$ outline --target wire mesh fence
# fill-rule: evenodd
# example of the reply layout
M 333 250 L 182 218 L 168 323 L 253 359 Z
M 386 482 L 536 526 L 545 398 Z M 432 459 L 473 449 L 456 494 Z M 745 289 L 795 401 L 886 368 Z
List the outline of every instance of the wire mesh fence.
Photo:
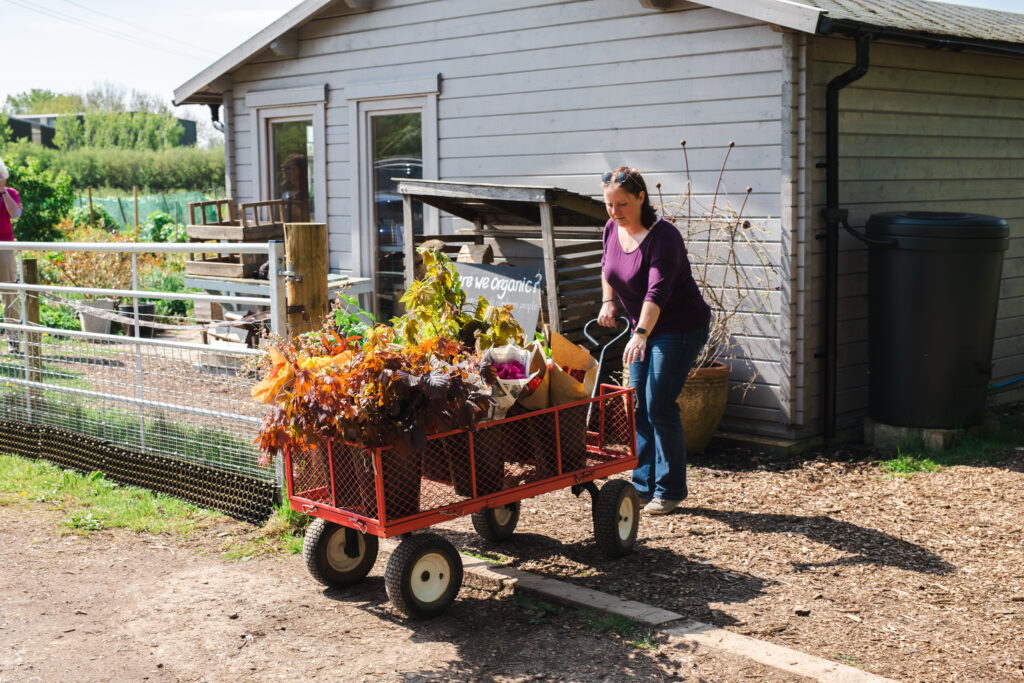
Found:
M 216 194 L 223 196 L 223 192 L 212 192 L 188 191 L 176 193 L 143 194 L 138 197 L 138 216 L 140 223 L 144 223 L 153 212 L 163 212 L 174 218 L 174 223 L 185 223 L 188 219 L 188 204 L 208 200 Z M 135 224 L 136 202 L 132 196 L 120 197 L 96 197 L 92 199 L 94 207 L 102 209 L 118 223 L 119 227 L 123 228 Z M 89 207 L 88 195 L 80 194 L 75 197 L 75 206 L 80 207 Z
M 83 335 L 57 330 L 36 332 L 32 326 L 9 325 L 5 327 L 19 336 L 7 338 L 0 360 L 0 407 L 7 418 L 32 424 L 59 427 L 142 451 L 210 465 L 263 479 L 274 476 L 256 465 L 252 443 L 254 431 L 262 416 L 259 407 L 248 397 L 249 379 L 239 373 L 246 359 L 256 352 L 248 349 L 225 350 L 126 337 Z
M 279 478 L 274 470 L 258 464 L 254 439 L 266 407 L 254 402 L 248 394 L 254 380 L 247 366 L 260 352 L 240 343 L 205 343 L 204 331 L 213 325 L 190 317 L 176 317 L 174 326 L 137 317 L 137 303 L 129 304 L 126 316 L 111 313 L 78 298 L 75 305 L 85 314 L 122 320 L 125 335 L 57 329 L 32 321 L 33 299 L 58 304 L 80 294 L 73 287 L 0 283 L 0 289 L 18 294 L 18 321 L 0 317 L 0 451 L 48 459 L 60 465 L 86 471 L 103 470 L 111 479 L 163 491 L 255 522 L 270 514 Z M 129 302 L 156 297 L 234 302 L 254 310 L 273 310 L 278 297 L 240 297 L 106 290 Z M 218 322 L 217 326 L 240 324 L 268 332 L 267 317 L 251 316 L 240 323 Z M 275 258 L 275 245 L 262 245 Z M 126 245 L 105 245 L 112 250 Z M 165 251 L 176 248 L 160 244 Z

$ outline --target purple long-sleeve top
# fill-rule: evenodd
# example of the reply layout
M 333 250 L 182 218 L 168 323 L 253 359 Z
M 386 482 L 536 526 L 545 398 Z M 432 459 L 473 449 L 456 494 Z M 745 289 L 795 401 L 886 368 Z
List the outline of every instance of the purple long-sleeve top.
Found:
M 690 264 L 682 236 L 675 226 L 663 218 L 659 218 L 636 250 L 627 253 L 622 248 L 617 236 L 617 223 L 610 218 L 606 224 L 603 237 L 602 273 L 621 303 L 631 321 L 632 327 L 636 327 L 644 301 L 651 301 L 661 309 L 656 325 L 649 332 L 649 337 L 688 332 L 706 325 L 710 320 L 711 312 L 692 275 Z

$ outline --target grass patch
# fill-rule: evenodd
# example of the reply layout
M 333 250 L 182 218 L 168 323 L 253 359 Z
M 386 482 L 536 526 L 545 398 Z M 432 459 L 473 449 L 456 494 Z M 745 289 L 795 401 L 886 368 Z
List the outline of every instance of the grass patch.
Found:
M 33 501 L 48 504 L 66 515 L 60 523 L 70 532 L 86 535 L 104 529 L 125 528 L 138 532 L 169 534 L 186 539 L 203 530 L 222 515 L 175 498 L 136 487 L 121 486 L 106 479 L 102 473 L 81 474 L 71 470 L 63 470 L 47 463 L 11 455 L 0 455 L 0 500 L 6 499 L 7 504 L 17 501 Z
M 510 557 L 495 553 L 489 553 L 468 549 L 460 549 L 461 553 L 495 565 L 500 565 L 509 561 Z
M 659 646 L 653 634 L 649 633 L 636 640 L 627 642 L 627 644 L 637 649 L 657 650 Z
M 640 624 L 635 620 L 618 614 L 599 612 L 588 609 L 577 610 L 576 616 L 594 630 L 613 632 L 625 638 L 632 638 L 640 628 Z
M 840 653 L 835 654 L 838 659 L 847 664 L 859 668 L 863 668 L 856 658 Z
M 633 619 L 618 614 L 599 612 L 588 609 L 581 609 L 576 612 L 575 616 L 596 631 L 613 633 L 625 640 L 631 648 L 653 650 L 658 649 L 658 644 L 654 633 L 642 627 L 640 623 Z
M 285 554 L 289 555 L 302 553 L 305 529 L 312 520 L 309 516 L 296 512 L 286 505 L 280 505 L 262 527 L 249 537 L 231 541 L 223 554 L 230 559 L 240 560 L 269 555 Z
M 557 608 L 546 602 L 534 600 L 525 596 L 515 596 L 514 601 L 515 606 L 520 610 L 530 615 L 529 624 L 540 624 L 546 621 L 550 617 L 557 617 L 562 615 Z
M 897 453 L 896 457 L 881 462 L 880 465 L 883 470 L 895 476 L 910 476 L 918 472 L 931 472 L 940 471 L 943 467 L 930 458 L 911 453 L 904 453 L 901 448 L 897 448 Z
M 991 464 L 999 461 L 1016 448 L 1024 445 L 1024 416 L 1005 413 L 997 415 L 995 419 L 982 434 L 965 433 L 958 436 L 948 448 L 941 450 L 926 450 L 920 439 L 906 441 L 896 445 L 894 450 L 888 453 L 889 457 L 880 460 L 881 469 L 893 476 L 905 477 L 920 473 L 938 472 L 948 467 L 963 465 Z

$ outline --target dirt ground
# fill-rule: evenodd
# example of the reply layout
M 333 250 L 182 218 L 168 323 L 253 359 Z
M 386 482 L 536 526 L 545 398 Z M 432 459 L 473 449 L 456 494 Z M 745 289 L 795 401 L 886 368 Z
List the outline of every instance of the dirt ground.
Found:
M 439 527 L 458 547 L 487 555 L 510 565 L 672 610 L 684 616 L 903 681 L 1020 681 L 1024 673 L 1024 446 L 1002 452 L 999 461 L 898 477 L 881 469 L 871 451 L 853 447 L 783 459 L 740 450 L 714 452 L 692 459 L 689 500 L 674 515 L 642 518 L 636 553 L 618 561 L 605 560 L 593 545 L 589 500 L 561 491 L 524 501 L 519 534 L 501 546 L 482 542 L 464 517 Z M 231 562 L 219 555 L 223 537 L 253 533 L 245 525 L 228 521 L 209 539 L 193 542 L 115 531 L 96 532 L 89 538 L 60 534 L 55 514 L 38 503 L 0 501 L 0 683 L 10 680 L 265 680 L 287 678 L 332 680 L 527 679 L 614 680 L 637 677 L 715 681 L 792 679 L 744 660 L 687 650 L 660 638 L 655 649 L 631 647 L 629 638 L 598 631 L 570 607 L 552 616 L 517 597 L 466 587 L 450 613 L 429 623 L 410 623 L 393 616 L 383 588 L 381 561 L 366 583 L 344 592 L 320 590 L 297 557 Z
M 383 585 L 381 560 L 366 582 L 344 591 L 324 590 L 309 577 L 299 556 L 265 558 L 244 562 L 225 560 L 218 551 L 229 536 L 252 533 L 242 524 L 226 520 L 196 543 L 120 530 L 94 532 L 88 537 L 61 534 L 56 511 L 0 496 L 0 681 L 265 681 L 274 680 L 397 681 L 460 680 L 487 681 L 563 680 L 578 681 L 649 679 L 699 681 L 792 681 L 797 679 L 743 660 L 678 646 L 663 637 L 653 639 L 654 649 L 635 648 L 623 637 L 596 629 L 570 607 L 559 607 L 559 615 L 550 615 L 522 597 L 465 587 L 450 612 L 429 622 L 408 622 L 392 614 Z
M 524 502 L 517 538 L 499 548 L 480 541 L 465 518 L 448 523 L 446 532 L 456 545 L 502 555 L 512 565 L 678 612 L 685 616 L 903 681 L 1008 681 L 1024 679 L 1024 446 L 991 465 L 965 466 L 895 478 L 867 459 L 865 449 L 847 449 L 812 458 L 782 459 L 726 452 L 701 456 L 690 470 L 690 498 L 672 515 L 642 518 L 637 553 L 616 562 L 605 561 L 593 547 L 589 503 L 563 491 Z

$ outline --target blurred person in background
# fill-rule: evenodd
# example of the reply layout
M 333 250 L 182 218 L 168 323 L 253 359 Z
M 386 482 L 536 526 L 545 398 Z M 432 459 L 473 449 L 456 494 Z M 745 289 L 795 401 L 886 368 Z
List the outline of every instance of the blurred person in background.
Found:
M 0 159 L 0 242 L 14 240 L 12 221 L 21 216 L 21 205 L 19 193 L 14 189 L 7 186 L 9 172 L 4 162 Z M 15 254 L 14 250 L 0 250 L 0 282 L 17 282 L 17 271 Z M 2 302 L 2 314 L 0 320 L 7 322 L 15 322 L 19 320 L 19 316 L 15 315 L 16 294 L 12 291 L 3 291 L 0 295 L 0 302 Z M 10 332 L 13 345 L 16 333 Z

